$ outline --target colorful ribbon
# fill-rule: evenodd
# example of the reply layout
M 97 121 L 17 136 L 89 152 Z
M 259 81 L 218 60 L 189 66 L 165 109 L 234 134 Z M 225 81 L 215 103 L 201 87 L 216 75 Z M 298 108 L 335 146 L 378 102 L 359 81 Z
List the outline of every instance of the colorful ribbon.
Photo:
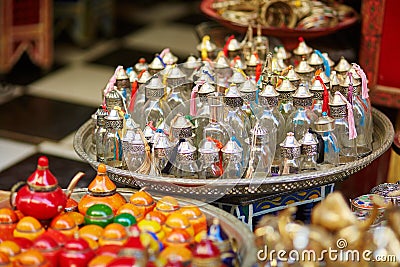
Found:
M 190 104 L 190 115 L 192 116 L 196 116 L 197 111 L 196 110 L 196 99 L 199 87 L 205 83 L 204 81 L 199 81 L 193 88 L 191 93 Z
M 314 50 L 314 52 L 323 60 L 324 70 L 325 68 L 325 73 L 329 78 L 330 74 L 330 70 L 331 72 L 329 62 L 327 60 L 322 54 L 319 50 Z
M 319 75 L 314 78 L 319 81 L 324 90 L 323 95 L 323 99 L 322 112 L 327 112 L 325 113 L 329 114 L 329 93 L 321 77 Z
M 361 77 L 362 83 L 362 98 L 364 99 L 369 98 L 367 83 L 367 78 L 365 73 L 361 68 L 360 66 L 355 63 L 353 63 L 353 66 L 357 74 Z
M 123 69 L 123 66 L 119 65 L 115 70 L 114 74 L 113 74 L 109 80 L 109 81 L 105 89 L 104 90 L 103 104 L 105 105 L 106 104 L 105 99 L 106 101 L 106 95 L 114 89 L 114 86 L 116 82 L 117 73 L 121 70 L 119 69 Z
M 336 91 L 335 94 L 337 95 L 346 103 L 347 107 L 348 115 L 349 133 L 349 140 L 354 139 L 357 137 L 357 133 L 354 120 L 353 108 L 349 101 L 347 101 L 347 100 L 340 92 Z

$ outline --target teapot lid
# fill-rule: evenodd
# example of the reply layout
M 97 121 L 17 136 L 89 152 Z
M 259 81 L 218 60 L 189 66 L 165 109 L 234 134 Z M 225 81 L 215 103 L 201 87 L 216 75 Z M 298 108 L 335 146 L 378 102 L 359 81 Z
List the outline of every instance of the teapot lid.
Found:
M 346 72 L 350 70 L 351 66 L 349 62 L 342 56 L 341 57 L 338 63 L 334 68 L 336 71 L 341 72 Z
M 105 196 L 106 195 L 113 194 L 116 190 L 116 186 L 111 180 L 108 176 L 106 170 L 106 165 L 102 163 L 101 162 L 98 166 L 97 170 L 97 174 L 96 176 L 89 185 L 88 187 L 88 191 L 93 194 Z
M 49 167 L 48 159 L 46 156 L 42 156 L 38 158 L 38 163 L 36 171 L 27 179 L 27 184 L 35 188 L 42 189 L 51 189 L 58 185 L 58 182 L 55 176 L 50 172 Z

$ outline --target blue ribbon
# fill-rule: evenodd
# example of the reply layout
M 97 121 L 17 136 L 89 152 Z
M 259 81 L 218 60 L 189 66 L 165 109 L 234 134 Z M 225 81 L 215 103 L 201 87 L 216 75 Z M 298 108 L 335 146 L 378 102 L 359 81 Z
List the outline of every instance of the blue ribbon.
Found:
M 166 65 L 160 55 L 155 56 L 160 60 L 164 68 L 166 67 Z
M 127 75 L 129 76 L 132 71 L 133 71 L 133 67 L 128 67 L 126 70 Z
M 210 79 L 213 79 L 211 80 L 215 82 L 214 76 L 209 73 L 210 72 L 206 70 L 202 70 L 204 71 L 202 72 L 210 77 Z
M 330 66 L 328 61 L 327 60 L 322 54 L 319 50 L 314 50 L 315 53 L 323 60 L 323 64 L 325 69 L 325 73 L 329 78 L 330 74 Z

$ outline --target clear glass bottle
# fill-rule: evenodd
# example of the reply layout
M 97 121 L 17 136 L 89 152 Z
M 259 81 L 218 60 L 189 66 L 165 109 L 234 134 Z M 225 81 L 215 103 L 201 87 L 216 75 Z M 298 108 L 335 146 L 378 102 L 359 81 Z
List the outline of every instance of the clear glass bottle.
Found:
M 196 153 L 197 149 L 189 142 L 184 139 L 182 139 L 179 143 L 176 160 L 171 170 L 171 174 L 175 177 L 182 178 L 197 179 L 199 176 L 199 169 L 196 162 L 197 158 Z
M 247 116 L 248 116 L 250 123 L 250 127 L 254 127 L 256 120 L 256 114 L 260 112 L 261 108 L 261 106 L 256 102 L 257 98 L 257 89 L 256 85 L 252 80 L 248 79 L 239 87 L 239 89 L 243 102 L 242 109 Z
M 368 108 L 362 100 L 360 96 L 361 82 L 358 80 L 353 78 L 352 73 L 348 72 L 346 78 L 341 85 L 342 89 L 348 91 L 348 101 L 352 104 L 353 108 L 353 112 L 355 125 L 357 133 L 356 141 L 357 145 L 357 152 L 359 157 L 364 157 L 372 152 L 372 131 L 371 127 L 372 123 Z M 358 73 L 356 77 L 359 78 Z
M 232 137 L 227 143 L 221 150 L 221 151 L 223 155 L 223 161 L 224 177 L 231 179 L 238 179 L 242 178 L 244 171 L 244 170 L 242 163 L 243 161 L 242 157 L 243 153 L 243 148 L 239 146 L 234 137 Z
M 164 132 L 162 129 L 157 129 L 155 132 L 152 151 L 153 149 L 153 162 L 154 166 L 157 171 L 157 173 L 169 174 L 163 169 L 167 166 L 168 162 L 170 166 L 175 160 L 172 155 L 172 151 L 174 147 L 175 144 L 171 143 L 168 137 Z
M 169 94 L 168 94 L 166 103 L 167 102 L 169 106 L 175 113 L 180 112 L 185 114 L 189 114 L 189 109 L 190 89 L 191 84 L 182 70 L 176 65 L 171 65 L 162 72 L 164 76 L 165 74 Z
M 303 137 L 299 142 L 301 146 L 301 158 L 300 169 L 302 172 L 305 171 L 314 171 L 318 169 L 317 165 L 318 151 L 318 142 L 311 132 L 307 132 L 306 133 Z
M 115 107 L 105 118 L 105 122 L 106 130 L 103 141 L 105 150 L 104 153 L 104 160 L 106 165 L 117 168 L 121 168 L 123 165 L 123 157 L 122 140 L 123 118 L 120 117 L 118 109 Z
M 170 133 L 170 139 L 172 143 L 178 143 L 179 139 L 183 139 L 187 141 L 193 145 L 195 136 L 193 134 L 193 125 L 188 118 L 187 118 L 180 113 L 179 113 L 171 120 L 170 125 L 171 130 Z
M 145 91 L 145 87 L 147 83 L 151 78 L 151 74 L 147 71 L 142 72 L 144 73 L 139 74 L 137 82 L 137 87 L 136 92 L 131 99 L 131 103 L 129 105 L 129 111 L 132 119 L 136 122 L 140 122 L 141 120 L 142 115 L 140 111 L 143 110 L 143 107 L 146 101 Z M 142 127 L 144 127 L 145 126 L 140 123 L 138 124 Z
M 145 144 L 140 133 L 140 129 L 136 123 L 130 118 L 126 120 L 126 130 L 125 134 L 122 139 L 122 145 L 124 157 L 124 164 L 128 170 L 132 172 L 136 172 L 142 165 L 145 159 Z
M 284 78 L 276 88 L 276 90 L 279 94 L 278 98 L 279 100 L 278 105 L 278 109 L 283 116 L 286 122 L 288 119 L 289 115 L 293 112 L 294 108 L 293 103 L 293 94 L 295 93 L 296 89 L 289 80 L 285 79 Z
M 126 103 L 130 103 L 131 94 L 132 90 L 131 83 L 129 77 L 126 72 L 124 68 L 122 67 L 123 68 L 119 68 L 116 74 L 116 80 L 115 84 L 117 88 L 118 91 L 121 92 L 121 93 L 124 98 Z
M 123 108 L 125 99 L 124 101 L 122 94 L 118 91 L 116 86 L 114 86 L 114 89 L 109 92 L 105 95 L 105 101 L 106 107 L 109 113 L 112 110 L 117 106 Z
M 146 101 L 141 111 L 139 111 L 141 115 L 139 122 L 136 122 L 143 128 L 148 122 L 152 121 L 155 128 L 168 130 L 166 119 L 167 115 L 171 113 L 171 110 L 168 104 L 163 97 L 165 93 L 165 87 L 161 80 L 158 76 L 153 76 L 149 82 L 145 87 L 145 91 Z
M 317 76 L 315 76 L 312 84 L 310 88 L 310 91 L 313 95 L 313 100 L 312 109 L 314 112 L 318 117 L 322 116 L 322 112 L 328 112 L 329 94 L 328 88 L 326 86 L 322 79 L 318 74 Z M 325 96 L 325 101 L 324 98 L 324 94 Z
M 326 112 L 323 112 L 321 117 L 314 123 L 315 132 L 319 133 L 322 137 L 324 141 L 324 151 L 323 160 L 320 164 L 322 169 L 328 169 L 332 167 L 338 166 L 339 162 L 339 148 L 337 139 L 334 133 L 335 127 L 335 120 L 328 116 Z
M 244 178 L 265 178 L 271 175 L 271 169 L 272 161 L 274 157 L 269 149 L 270 145 L 268 143 L 272 140 L 269 140 L 269 131 L 258 123 L 256 123 L 255 127 L 251 130 L 251 134 L 249 140 L 249 145 L 250 149 L 248 167 Z M 275 147 L 275 144 L 272 145 Z
M 199 158 L 199 178 L 204 179 L 208 179 L 219 178 L 223 174 L 222 163 L 220 156 L 220 148 L 218 148 L 215 142 L 211 138 L 207 138 L 202 140 L 199 144 L 198 151 L 200 153 Z
M 329 103 L 330 109 L 330 113 L 332 117 L 335 121 L 335 126 L 334 133 L 337 139 L 339 148 L 339 164 L 345 164 L 353 161 L 357 159 L 357 154 L 356 135 L 357 135 L 354 123 L 354 118 L 352 113 L 352 109 L 351 105 L 346 99 L 340 92 L 336 92 L 332 102 Z M 349 125 L 349 119 L 351 123 Z
M 307 87 L 302 83 L 293 95 L 293 101 L 295 109 L 289 116 L 286 122 L 286 132 L 293 132 L 296 140 L 300 140 L 303 137 L 310 127 L 313 127 L 314 122 L 318 119 L 318 117 L 311 108 L 312 108 L 312 99 L 313 95 L 309 91 Z
M 269 137 L 271 141 L 270 144 L 275 143 L 275 147 L 270 146 L 270 150 L 273 155 L 274 153 L 274 159 L 272 164 L 271 171 L 272 175 L 279 175 L 280 155 L 280 143 L 282 143 L 286 135 L 285 128 L 285 121 L 281 113 L 277 110 L 278 100 L 278 94 L 273 86 L 269 83 L 265 85 L 263 83 L 263 91 L 261 92 L 259 100 L 262 107 L 263 107 L 263 111 L 256 116 L 261 126 L 265 127 L 267 129 L 276 129 L 276 132 L 270 131 Z
M 97 111 L 96 114 L 96 122 L 97 126 L 94 135 L 93 139 L 95 140 L 96 144 L 96 161 L 101 163 L 105 163 L 104 154 L 104 148 L 105 150 L 104 143 L 104 136 L 106 132 L 106 125 L 105 118 L 108 114 L 108 111 L 102 106 L 100 106 Z
M 280 175 L 285 175 L 296 174 L 300 172 L 301 160 L 301 149 L 300 145 L 294 136 L 294 132 L 288 132 L 286 137 L 283 143 L 280 144 L 281 148 L 281 158 Z

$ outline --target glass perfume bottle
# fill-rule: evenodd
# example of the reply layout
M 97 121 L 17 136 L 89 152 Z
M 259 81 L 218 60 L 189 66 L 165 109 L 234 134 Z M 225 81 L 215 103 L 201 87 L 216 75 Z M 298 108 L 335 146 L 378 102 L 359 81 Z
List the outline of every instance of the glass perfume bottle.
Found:
M 250 127 L 254 127 L 256 119 L 256 114 L 260 112 L 261 108 L 261 106 L 256 102 L 257 98 L 257 89 L 256 85 L 251 79 L 247 79 L 239 88 L 243 102 L 242 109 L 247 116 L 248 116 L 250 123 Z
M 181 139 L 179 143 L 176 160 L 171 170 L 171 174 L 179 178 L 184 178 L 197 179 L 199 174 L 199 169 L 196 161 L 197 157 L 196 155 L 197 149 L 185 139 Z
M 188 118 L 187 118 L 180 113 L 179 113 L 171 120 L 170 125 L 171 123 L 170 128 L 171 129 L 170 134 L 170 139 L 172 143 L 179 143 L 177 142 L 181 139 L 185 139 L 183 140 L 187 141 L 193 145 L 195 136 L 193 134 L 193 125 Z
M 319 133 L 322 137 L 324 141 L 324 151 L 323 160 L 321 163 L 321 168 L 326 169 L 337 166 L 339 163 L 339 148 L 337 139 L 334 133 L 335 127 L 335 120 L 328 116 L 326 112 L 323 112 L 321 117 L 314 123 L 315 132 Z
M 308 64 L 306 59 L 307 58 L 303 57 L 298 65 L 294 68 L 295 72 L 299 75 L 301 80 L 308 82 L 312 79 L 315 69 Z
M 224 121 L 225 125 L 230 126 L 231 131 L 232 129 L 231 135 L 235 136 L 242 147 L 244 152 L 243 158 L 246 162 L 242 165 L 246 166 L 248 155 L 248 149 L 245 140 L 249 138 L 249 134 L 251 127 L 251 123 L 248 116 L 242 109 L 243 104 L 244 102 L 238 89 L 235 84 L 231 84 L 225 96 L 224 100 L 227 108 L 224 114 Z M 229 137 L 223 144 L 224 146 L 229 139 Z
M 168 137 L 162 129 L 157 129 L 155 132 L 152 150 L 153 150 L 153 162 L 154 166 L 157 171 L 157 173 L 163 173 L 164 168 L 166 167 L 169 162 L 172 163 L 174 162 L 170 162 L 171 154 L 174 144 L 170 142 L 169 138 Z
M 216 143 L 210 138 L 207 138 L 202 140 L 199 144 L 198 149 L 199 154 L 200 152 L 199 159 L 199 178 L 203 179 L 207 179 L 218 178 L 223 174 L 222 163 L 220 155 L 220 148 L 218 148 Z
M 163 97 L 165 93 L 165 87 L 161 80 L 159 76 L 153 76 L 145 87 L 145 91 L 146 101 L 144 106 L 142 110 L 137 111 L 142 115 L 138 123 L 142 127 L 151 120 L 155 128 L 163 129 L 167 129 L 166 119 L 167 115 L 171 113 L 171 110 L 168 104 Z
M 99 162 L 103 163 L 105 162 L 104 155 L 104 148 L 105 150 L 104 143 L 104 136 L 106 132 L 106 123 L 105 118 L 108 114 L 108 111 L 102 106 L 100 106 L 97 111 L 96 114 L 96 122 L 97 126 L 94 135 L 93 139 L 95 140 L 96 144 L 96 161 Z
M 133 83 L 132 89 L 137 92 L 135 94 L 131 96 L 131 101 L 129 104 L 129 113 L 133 119 L 134 121 L 139 122 L 142 115 L 139 111 L 142 110 L 144 105 L 146 101 L 145 91 L 145 87 L 147 83 L 151 78 L 151 76 L 149 72 L 145 70 L 143 72 L 139 73 L 137 81 Z M 144 126 L 139 123 L 139 125 Z M 136 87 L 138 88 L 133 88 Z
M 262 82 L 269 82 L 274 86 L 276 87 L 277 85 L 278 80 L 279 76 L 277 73 L 273 72 L 272 67 L 273 56 L 272 53 L 268 53 L 266 57 L 264 65 L 261 76 L 262 80 Z
M 166 101 L 171 109 L 172 110 L 176 109 L 176 112 L 181 112 L 185 114 L 189 114 L 189 104 L 188 100 L 190 99 L 190 83 L 183 71 L 181 71 L 179 67 L 175 65 L 171 65 L 162 72 L 164 76 L 165 74 L 169 94 Z
M 357 153 L 359 157 L 364 157 L 372 152 L 372 133 L 373 129 L 371 127 L 372 123 L 368 108 L 362 100 L 360 96 L 361 82 L 358 80 L 353 78 L 352 73 L 348 72 L 346 78 L 341 85 L 342 89 L 348 91 L 347 100 L 352 104 L 354 117 L 354 121 L 357 133 L 356 141 L 357 147 Z
M 257 66 L 260 65 L 260 67 L 262 63 L 257 53 L 258 52 L 253 52 L 250 57 L 248 61 L 246 63 L 247 67 L 246 71 L 246 75 L 251 79 L 255 79 L 257 70 Z M 271 69 L 272 71 L 272 68 Z
M 122 145 L 124 157 L 124 163 L 128 170 L 135 172 L 141 167 L 145 159 L 145 144 L 142 136 L 140 133 L 140 129 L 138 125 L 129 117 L 126 121 L 126 130 L 125 134 L 122 139 Z
M 333 98 L 333 101 L 329 103 L 330 109 L 330 113 L 332 117 L 335 121 L 335 126 L 334 133 L 337 139 L 339 148 L 339 164 L 345 164 L 353 161 L 357 159 L 357 151 L 356 138 L 357 134 L 354 123 L 353 109 L 350 103 L 346 99 L 340 92 L 336 92 Z
M 129 103 L 130 101 L 132 89 L 131 87 L 131 83 L 129 77 L 126 72 L 124 68 L 122 67 L 117 70 L 116 77 L 115 85 L 116 85 L 118 91 L 121 92 L 122 95 L 125 99 L 126 103 Z
M 121 168 L 123 164 L 123 157 L 122 140 L 123 118 L 119 114 L 117 107 L 114 107 L 105 118 L 106 130 L 103 141 L 105 150 L 104 151 L 104 160 L 106 165 L 117 168 Z
M 117 106 L 123 108 L 125 100 L 122 95 L 121 92 L 120 93 L 115 85 L 114 88 L 114 89 L 108 92 L 105 96 L 105 102 L 108 112 L 109 112 L 112 110 Z
M 278 109 L 283 116 L 286 122 L 288 119 L 289 115 L 293 112 L 294 108 L 293 103 L 293 95 L 296 90 L 296 89 L 289 80 L 285 79 L 284 79 L 276 86 L 276 90 L 279 94 L 278 98 L 279 100 L 278 105 Z
M 271 169 L 272 161 L 274 157 L 271 152 L 269 148 L 271 146 L 275 147 L 275 144 L 268 144 L 272 141 L 268 138 L 270 131 L 262 126 L 257 122 L 255 126 L 251 131 L 249 142 L 250 149 L 248 167 L 244 178 L 265 178 L 271 175 Z
M 308 89 L 304 84 L 300 84 L 299 88 L 296 91 L 293 95 L 293 102 L 295 109 L 289 116 L 286 122 L 286 132 L 293 132 L 294 136 L 295 136 L 296 140 L 300 140 L 308 130 L 311 126 L 312 128 L 314 123 L 318 118 L 318 117 L 311 108 L 312 108 L 312 100 L 313 94 L 310 93 Z
M 282 143 L 286 135 L 285 128 L 285 121 L 283 115 L 279 112 L 277 107 L 278 103 L 278 94 L 273 86 L 269 83 L 265 85 L 263 83 L 263 91 L 261 92 L 259 100 L 262 107 L 263 107 L 263 111 L 258 114 L 257 118 L 261 126 L 265 127 L 267 129 L 276 129 L 275 134 L 271 131 L 269 138 L 273 141 L 269 144 L 275 143 L 275 147 L 270 146 L 270 150 L 273 155 L 274 153 L 274 159 L 272 164 L 271 171 L 272 175 L 276 175 L 279 174 L 280 156 L 280 143 Z
M 310 88 L 310 92 L 313 94 L 313 98 L 312 109 L 319 118 L 322 114 L 322 112 L 328 112 L 329 94 L 329 92 L 325 84 L 322 79 L 319 75 L 318 75 L 314 77 L 314 80 Z
M 231 138 L 221 150 L 221 151 L 223 155 L 223 161 L 224 177 L 231 179 L 239 179 L 243 176 L 244 170 L 242 163 L 243 161 L 242 157 L 243 153 L 243 148 L 239 146 L 238 142 L 235 141 L 235 137 L 231 137 Z
M 301 147 L 300 145 L 294 136 L 294 132 L 288 132 L 286 137 L 283 143 L 280 144 L 281 148 L 281 157 L 282 159 L 280 169 L 280 175 L 285 175 L 296 174 L 300 172 L 301 160 Z
M 299 142 L 301 146 L 301 157 L 300 170 L 303 171 L 314 171 L 318 169 L 317 162 L 318 154 L 318 142 L 316 138 L 314 137 L 312 133 L 308 132 L 306 132 L 302 139 Z

